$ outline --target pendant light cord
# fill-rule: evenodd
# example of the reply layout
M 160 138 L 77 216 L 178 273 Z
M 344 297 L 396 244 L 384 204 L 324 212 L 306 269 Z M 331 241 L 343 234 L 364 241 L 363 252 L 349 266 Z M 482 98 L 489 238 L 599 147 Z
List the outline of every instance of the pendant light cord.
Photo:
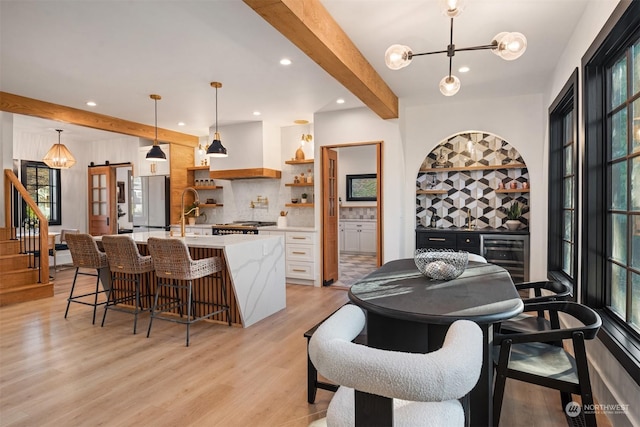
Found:
M 157 99 L 154 99 L 155 111 L 155 136 L 154 145 L 157 145 L 158 126 L 157 123 Z
M 452 70 L 452 61 L 453 57 L 455 54 L 455 47 L 453 43 L 453 25 L 454 19 L 452 16 L 450 19 L 450 42 L 448 47 L 449 65 L 449 80 L 451 80 Z
M 215 131 L 217 135 L 218 131 L 218 97 L 217 92 L 218 94 L 218 89 L 216 86 L 215 90 L 216 89 L 215 93 L 216 97 L 215 109 L 216 115 L 216 127 Z

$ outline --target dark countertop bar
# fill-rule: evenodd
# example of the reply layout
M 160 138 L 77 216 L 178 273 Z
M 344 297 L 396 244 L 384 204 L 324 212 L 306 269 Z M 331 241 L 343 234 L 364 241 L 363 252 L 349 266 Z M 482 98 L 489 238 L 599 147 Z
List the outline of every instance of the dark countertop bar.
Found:
M 418 226 L 416 228 L 416 232 L 462 232 L 480 234 L 514 234 L 529 235 L 529 232 L 528 228 L 516 230 L 512 231 L 505 228 L 489 228 L 475 229 L 469 230 L 466 228 L 461 227 L 443 228 L 434 228 L 430 227 Z

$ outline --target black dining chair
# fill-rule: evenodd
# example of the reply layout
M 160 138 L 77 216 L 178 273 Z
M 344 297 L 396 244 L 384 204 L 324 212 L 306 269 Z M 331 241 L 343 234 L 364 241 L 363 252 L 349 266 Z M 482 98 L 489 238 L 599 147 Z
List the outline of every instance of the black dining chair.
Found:
M 585 344 L 585 340 L 594 339 L 601 325 L 601 319 L 594 310 L 578 303 L 566 301 L 560 302 L 525 303 L 525 311 L 544 311 L 549 316 L 551 329 L 546 331 L 498 333 L 494 334 L 494 347 L 493 358 L 496 369 L 493 402 L 493 411 L 494 425 L 498 426 L 502 407 L 506 381 L 509 378 L 554 389 L 559 390 L 563 409 L 572 401 L 572 394 L 580 395 L 583 409 L 593 407 L 593 398 L 590 381 Z M 593 410 L 587 410 L 580 413 L 586 426 L 596 426 L 596 419 Z M 579 322 L 580 326 L 568 327 L 561 326 L 558 313 L 572 316 L 571 323 Z M 564 341 L 571 341 L 573 348 L 573 354 L 563 348 Z
M 568 301 L 571 297 L 571 289 L 568 285 L 555 281 L 538 281 L 536 282 L 525 282 L 514 285 L 518 291 L 525 291 L 534 290 L 534 296 L 529 298 L 522 298 L 524 305 L 539 302 L 562 301 Z M 507 321 L 502 322 L 495 330 L 502 333 L 515 332 L 532 332 L 550 330 L 551 328 L 550 320 L 545 317 L 544 311 L 539 311 L 534 314 L 524 312 L 517 316 Z

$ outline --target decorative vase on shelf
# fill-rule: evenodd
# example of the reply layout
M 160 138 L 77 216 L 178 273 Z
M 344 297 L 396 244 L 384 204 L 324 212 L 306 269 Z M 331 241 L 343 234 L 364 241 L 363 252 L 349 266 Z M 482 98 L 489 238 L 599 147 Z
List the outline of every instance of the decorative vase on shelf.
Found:
M 521 223 L 519 220 L 507 220 L 505 224 L 507 228 L 511 231 L 515 231 L 516 230 L 520 227 Z
M 305 159 L 305 155 L 304 152 L 301 147 L 298 147 L 298 148 L 295 153 L 295 160 L 300 161 Z

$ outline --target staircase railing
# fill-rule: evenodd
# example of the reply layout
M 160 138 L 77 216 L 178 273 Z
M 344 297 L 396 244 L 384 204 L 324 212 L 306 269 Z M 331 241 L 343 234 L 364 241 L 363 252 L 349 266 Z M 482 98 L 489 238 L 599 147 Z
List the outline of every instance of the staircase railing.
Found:
M 20 253 L 29 254 L 29 267 L 38 269 L 38 283 L 49 283 L 49 249 L 48 220 L 42 213 L 38 206 L 17 177 L 11 169 L 4 169 L 5 227 L 11 230 L 11 239 L 20 239 Z M 23 202 L 27 205 L 26 213 L 22 210 Z

